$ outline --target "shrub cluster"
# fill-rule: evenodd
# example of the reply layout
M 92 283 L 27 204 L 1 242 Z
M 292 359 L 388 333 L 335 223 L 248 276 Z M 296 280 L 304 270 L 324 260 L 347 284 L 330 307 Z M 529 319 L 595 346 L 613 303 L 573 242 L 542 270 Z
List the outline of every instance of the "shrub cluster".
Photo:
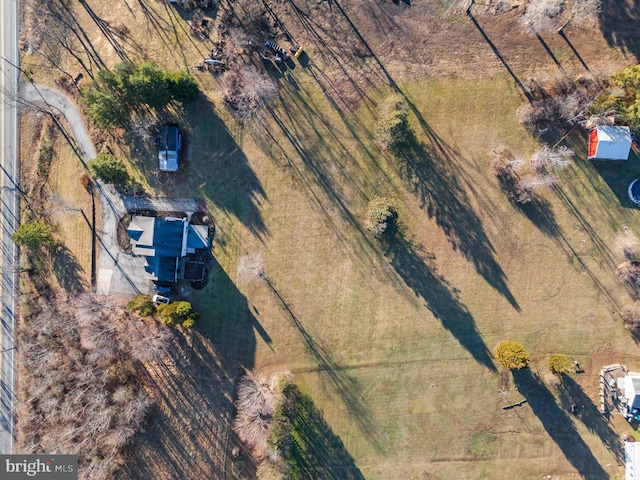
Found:
M 388 198 L 379 197 L 372 200 L 369 204 L 366 217 L 365 226 L 366 230 L 375 238 L 379 240 L 386 240 L 391 239 L 397 230 L 397 225 L 398 215 L 395 200 Z
M 496 349 L 496 357 L 503 366 L 511 370 L 518 370 L 527 367 L 531 358 L 530 354 L 524 349 L 524 346 L 514 341 L 504 341 L 499 344 Z
M 160 321 L 164 324 L 170 326 L 177 325 L 181 325 L 186 328 L 190 328 L 194 327 L 199 312 L 194 311 L 190 302 L 182 301 L 177 301 L 169 304 L 161 304 L 156 307 Z
M 413 138 L 413 131 L 410 125 L 408 116 L 409 110 L 407 103 L 404 98 L 399 95 L 391 95 L 382 104 L 379 118 L 375 128 L 375 137 L 382 149 L 392 151 L 399 149 Z
M 129 311 L 137 313 L 143 317 L 148 317 L 153 316 L 156 312 L 156 308 L 152 300 L 151 296 L 145 294 L 141 294 L 136 296 L 133 300 L 129 301 L 126 306 Z
M 621 121 L 630 125 L 635 129 L 640 129 L 640 113 L 638 107 L 640 104 L 640 64 L 625 70 L 611 77 L 611 86 L 607 92 L 597 98 L 589 110 L 593 115 L 616 114 Z
M 88 162 L 88 167 L 92 174 L 104 182 L 117 186 L 121 186 L 127 183 L 130 177 L 125 165 L 122 160 L 111 154 L 99 154 L 96 158 Z
M 573 373 L 575 372 L 575 366 L 573 362 L 566 356 L 561 354 L 552 354 L 548 359 L 548 367 L 551 372 L 552 373 L 557 375 Z
M 29 222 L 21 223 L 11 237 L 14 242 L 21 247 L 31 250 L 37 250 L 42 247 L 52 245 L 53 243 L 53 236 L 51 227 L 44 222 L 39 220 Z

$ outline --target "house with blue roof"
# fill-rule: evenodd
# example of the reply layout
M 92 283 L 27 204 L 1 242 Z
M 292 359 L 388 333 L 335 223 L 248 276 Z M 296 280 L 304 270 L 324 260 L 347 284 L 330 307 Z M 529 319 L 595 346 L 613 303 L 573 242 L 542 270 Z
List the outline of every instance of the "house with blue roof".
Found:
M 184 274 L 185 269 L 180 269 L 181 261 L 190 254 L 194 254 L 197 250 L 209 248 L 210 244 L 209 231 L 207 225 L 190 225 L 186 219 L 170 217 L 165 218 L 134 215 L 127 230 L 131 240 L 133 254 L 145 256 L 145 270 L 152 281 L 160 283 L 176 283 L 180 277 L 180 273 Z

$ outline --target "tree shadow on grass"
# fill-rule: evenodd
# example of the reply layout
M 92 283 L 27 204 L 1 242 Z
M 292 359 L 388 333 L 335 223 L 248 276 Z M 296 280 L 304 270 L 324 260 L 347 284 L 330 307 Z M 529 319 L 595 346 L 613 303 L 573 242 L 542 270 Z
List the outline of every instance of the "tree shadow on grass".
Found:
M 346 370 L 335 362 L 331 356 L 308 332 L 266 275 L 261 275 L 263 280 L 286 313 L 292 323 L 301 335 L 309 351 L 317 363 L 319 371 L 326 373 L 345 405 L 349 413 L 356 421 L 358 426 L 366 436 L 366 438 L 378 451 L 382 451 L 382 445 L 374 428 L 370 420 L 370 416 L 363 397 L 360 392 L 360 387 L 355 379 L 349 376 Z
M 611 191 L 607 191 L 604 185 L 597 185 L 599 192 L 608 197 L 615 195 L 621 207 L 626 208 L 639 208 L 630 199 L 628 193 L 628 188 L 631 182 L 640 177 L 640 160 L 632 149 L 628 161 L 591 161 L 591 166 Z
M 548 201 L 523 188 L 522 183 L 522 179 L 514 169 L 510 167 L 500 168 L 496 175 L 503 192 L 506 194 L 512 206 L 518 210 L 523 214 L 544 234 L 551 237 L 557 237 L 561 233 L 560 228 L 556 221 L 555 216 Z
M 481 221 L 471 204 L 469 197 L 459 178 L 462 174 L 454 168 L 446 145 L 432 132 L 434 144 L 432 148 L 417 140 L 412 134 L 407 142 L 396 150 L 394 154 L 401 164 L 400 173 L 428 213 L 445 233 L 453 247 L 474 264 L 476 271 L 519 312 L 521 308 L 507 285 L 505 274 L 495 257 L 495 250 L 484 229 Z
M 523 203 L 516 201 L 509 196 L 510 203 L 519 211 L 528 218 L 530 222 L 544 234 L 550 237 L 556 238 L 561 235 L 561 229 L 557 222 L 551 206 L 548 201 L 534 194 L 533 199 L 527 203 Z M 513 178 L 500 178 L 500 182 L 502 187 L 505 192 L 511 192 L 515 186 L 514 182 L 521 180 L 517 177 Z
M 52 260 L 52 270 L 59 284 L 66 292 L 73 293 L 79 293 L 87 290 L 87 283 L 85 279 L 86 273 L 83 268 L 78 262 L 76 257 L 67 246 L 61 243 L 57 243 L 51 250 Z
M 604 37 L 610 45 L 621 49 L 624 53 L 633 55 L 637 61 L 640 51 L 640 39 L 637 34 L 638 27 L 640 24 L 640 0 L 602 0 L 599 18 L 600 22 L 600 29 Z
M 202 186 L 202 194 L 223 210 L 233 214 L 260 240 L 269 233 L 260 211 L 260 205 L 267 200 L 267 195 L 243 151 L 231 135 L 225 124 L 217 115 L 211 102 L 202 95 L 197 99 L 184 107 L 194 121 L 190 139 L 189 155 L 192 160 L 191 173 L 193 184 Z
M 195 309 L 201 312 L 197 328 L 206 337 L 210 340 L 225 371 L 234 377 L 243 369 L 251 370 L 254 366 L 256 345 L 258 336 L 267 344 L 272 344 L 272 339 L 256 318 L 246 298 L 215 258 L 212 266 L 209 271 L 209 281 L 200 298 L 191 299 Z M 206 306 L 200 304 L 200 299 L 206 302 Z
M 120 43 L 117 35 L 112 30 L 108 22 L 98 16 L 95 12 L 85 0 L 79 0 L 79 2 L 86 11 L 91 19 L 93 20 L 96 26 L 103 34 L 107 41 L 113 48 L 116 53 L 122 61 L 130 61 L 126 51 Z
M 555 398 L 537 375 L 527 368 L 513 372 L 514 383 L 520 392 L 526 399 L 533 412 L 538 418 L 551 438 L 559 447 L 567 459 L 585 480 L 598 480 L 610 478 L 607 473 L 596 459 L 588 446 L 581 437 L 569 415 L 558 404 Z
M 368 150 L 367 155 L 375 166 L 374 170 L 384 176 L 384 181 L 378 182 L 354 156 L 352 149 L 336 134 L 337 124 L 324 116 L 321 107 L 296 93 L 282 95 L 283 108 L 270 109 L 271 117 L 278 130 L 271 123 L 260 122 L 254 137 L 270 158 L 276 160 L 291 177 L 299 190 L 322 217 L 327 226 L 342 245 L 347 255 L 358 260 L 363 270 L 374 266 L 380 274 L 385 276 L 385 281 L 403 294 L 408 293 L 395 273 L 388 266 L 375 242 L 365 232 L 361 221 L 350 208 L 354 194 L 363 201 L 368 201 L 370 193 L 378 191 L 380 183 L 386 185 L 392 181 L 377 162 L 375 153 Z M 364 127 L 357 129 L 346 126 L 357 142 L 363 142 L 358 136 L 363 134 Z M 282 141 L 278 133 L 282 133 L 286 141 Z
M 322 413 L 315 405 L 311 398 L 303 393 L 294 385 L 290 385 L 284 390 L 285 413 L 291 425 L 292 444 L 286 456 L 292 478 L 299 479 L 330 480 L 364 480 L 364 477 L 338 435 L 334 433 L 323 417 Z
M 218 117 L 213 104 L 202 94 L 196 99 L 170 111 L 165 111 L 158 120 L 154 119 L 150 120 L 150 135 L 144 137 L 127 132 L 127 140 L 131 145 L 131 151 L 138 151 L 136 162 L 144 176 L 158 178 L 158 154 L 159 146 L 153 141 L 158 131 L 156 123 L 177 123 L 183 136 L 184 145 L 179 157 L 179 171 L 167 174 L 170 181 L 165 185 L 153 185 L 164 190 L 165 195 L 198 196 L 210 201 L 223 212 L 234 216 L 262 241 L 269 233 L 261 214 L 260 205 L 267 200 L 266 193 L 243 151 L 231 135 L 224 122 Z
M 427 307 L 435 317 L 473 357 L 478 362 L 493 371 L 496 369 L 489 350 L 483 340 L 475 324 L 473 317 L 467 308 L 458 297 L 458 292 L 441 275 L 437 274 L 435 265 L 428 265 L 423 258 L 428 255 L 412 245 L 399 234 L 387 248 L 387 255 L 392 266 L 410 289 L 425 302 Z
M 222 362 L 209 340 L 196 332 L 183 332 L 172 345 L 170 356 L 151 361 L 140 367 L 140 372 L 146 386 L 152 391 L 157 407 L 144 433 L 137 436 L 127 451 L 124 468 L 113 477 L 121 480 L 128 479 L 170 478 L 197 480 L 207 480 L 213 478 L 225 478 L 225 457 L 229 431 L 231 427 L 233 413 L 234 371 Z
M 570 410 L 571 405 L 575 404 L 578 408 L 577 416 L 591 432 L 596 433 L 604 444 L 612 454 L 618 465 L 621 465 L 623 460 L 623 452 L 621 448 L 619 438 L 605 417 L 599 410 L 580 385 L 571 376 L 563 374 L 561 383 L 559 389 L 561 396 L 561 402 L 564 409 Z
M 558 237 L 560 234 L 560 228 L 556 220 L 550 205 L 546 200 L 539 198 L 535 198 L 534 200 L 526 204 L 517 204 L 517 208 L 521 212 L 544 234 L 550 237 Z

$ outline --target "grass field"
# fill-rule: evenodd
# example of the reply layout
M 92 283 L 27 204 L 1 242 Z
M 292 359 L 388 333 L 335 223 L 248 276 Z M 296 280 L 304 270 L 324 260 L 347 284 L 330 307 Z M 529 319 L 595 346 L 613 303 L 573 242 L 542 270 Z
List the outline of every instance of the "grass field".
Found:
M 80 181 L 80 177 L 85 173 L 84 167 L 73 150 L 48 116 L 34 110 L 25 110 L 21 115 L 20 123 L 21 135 L 21 172 L 23 197 L 21 201 L 22 218 L 31 220 L 44 218 L 51 223 L 54 234 L 54 245 L 48 254 L 38 256 L 52 287 L 70 292 L 82 292 L 90 289 L 91 253 L 91 229 L 87 221 L 91 221 L 91 197 Z M 47 161 L 42 158 L 42 146 L 45 141 L 51 144 L 53 153 Z M 70 130 L 63 118 L 60 123 L 65 130 Z M 34 259 L 24 258 L 27 262 Z
M 196 294 L 197 304 L 209 304 L 204 331 L 226 347 L 230 338 L 237 357 L 249 355 L 249 366 L 269 371 L 290 370 L 308 390 L 367 478 L 420 477 L 425 472 L 437 478 L 529 478 L 548 473 L 601 478 L 612 459 L 602 443 L 615 437 L 597 413 L 589 425 L 571 417 L 553 401 L 556 390 L 530 378 L 505 388 L 490 352 L 500 340 L 511 338 L 524 343 L 535 358 L 534 370 L 545 371 L 546 354 L 561 352 L 581 361 L 588 373 L 578 378 L 586 396 L 595 399 L 599 366 L 619 360 L 634 361 L 636 348 L 613 313 L 630 298 L 615 278 L 610 244 L 624 226 L 638 231 L 637 211 L 620 207 L 617 197 L 583 157 L 561 178 L 559 193 L 545 192 L 548 210 L 543 220 L 512 207 L 487 169 L 490 149 L 503 143 L 524 156 L 535 148 L 535 140 L 512 122 L 518 95 L 503 78 L 482 82 L 442 82 L 407 86 L 407 97 L 424 112 L 425 133 L 416 117 L 411 118 L 428 154 L 438 157 L 425 175 L 408 183 L 400 167 L 377 150 L 369 137 L 372 119 L 366 110 L 344 118 L 322 105 L 312 87 L 287 94 L 272 116 L 282 130 L 272 129 L 273 139 L 264 140 L 265 130 L 258 130 L 241 144 L 253 172 L 261 181 L 261 219 L 268 229 L 256 232 L 254 214 L 239 218 L 230 233 L 223 231 L 216 255 L 222 267 L 204 292 Z M 387 256 L 363 234 L 361 223 L 368 198 L 383 194 L 398 198 L 404 240 Z M 520 410 L 503 412 L 501 406 L 522 398 L 538 398 Z M 246 189 L 244 213 L 258 204 Z M 429 137 L 437 137 L 444 151 L 439 153 Z M 269 282 L 258 279 L 257 270 L 263 269 Z
M 243 127 L 232 120 L 220 102 L 215 77 L 196 74 L 207 95 L 177 113 L 185 127 L 186 163 L 174 180 L 165 182 L 154 174 L 155 158 L 143 151 L 130 160 L 154 194 L 203 197 L 217 224 L 214 267 L 207 287 L 188 297 L 201 313 L 198 331 L 209 357 L 224 371 L 225 389 L 242 367 L 269 373 L 286 370 L 311 398 L 334 435 L 340 437 L 347 451 L 324 460 L 352 471 L 351 457 L 365 479 L 539 478 L 547 473 L 563 478 L 622 478 L 623 470 L 603 443 L 614 444 L 626 425 L 606 422 L 591 402 L 597 397 L 599 367 L 622 360 L 632 369 L 640 368 L 637 347 L 614 314 L 632 298 L 616 279 L 612 241 L 626 227 L 640 236 L 640 215 L 625 198 L 626 184 L 640 172 L 635 155 L 629 163 L 597 164 L 585 161 L 585 133 L 575 129 L 563 142 L 578 152 L 575 164 L 561 174 L 557 188 L 546 190 L 537 210 L 513 207 L 489 169 L 491 150 L 501 145 L 526 158 L 544 140 L 517 124 L 514 110 L 525 101 L 513 77 L 534 68 L 551 72 L 556 65 L 519 35 L 511 46 L 498 44 L 507 60 L 499 62 L 469 18 L 452 17 L 432 1 L 420 7 L 448 19 L 432 36 L 442 42 L 425 53 L 423 70 L 415 59 L 404 71 L 400 61 L 410 54 L 381 41 L 382 29 L 399 28 L 393 19 L 417 22 L 406 9 L 365 24 L 360 12 L 349 11 L 373 47 L 385 55 L 348 60 L 344 73 L 330 56 L 351 37 L 311 36 L 302 16 L 290 28 L 307 40 L 312 63 L 305 69 L 299 65 L 282 80 L 280 100 Z M 184 21 L 168 6 L 144 3 L 145 28 L 132 32 L 126 47 L 132 59 L 151 57 L 173 68 L 194 64 L 206 49 L 186 36 Z M 404 95 L 411 107 L 410 120 L 419 141 L 409 157 L 400 161 L 380 151 L 372 136 L 377 106 L 392 91 Z M 389 195 L 398 201 L 401 229 L 399 240 L 386 252 L 365 234 L 363 220 L 370 198 Z M 530 373 L 505 375 L 490 352 L 506 338 L 522 342 L 534 358 Z M 560 352 L 578 360 L 586 371 L 559 390 L 546 372 L 546 356 Z M 456 52 L 444 41 L 450 33 L 458 39 L 471 38 L 460 57 L 470 62 L 477 54 L 479 70 L 456 73 Z M 334 21 L 340 36 L 351 28 L 339 10 L 319 19 L 321 6 L 310 6 L 318 23 Z M 555 38 L 549 45 L 568 69 L 581 65 L 566 53 L 567 43 Z M 635 60 L 633 45 L 620 55 L 620 44 L 609 46 L 619 67 Z M 581 57 L 590 65 L 606 65 L 607 54 L 590 47 Z M 104 60 L 112 64 L 117 57 L 105 38 L 95 44 Z M 102 18 L 129 20 L 122 4 L 117 12 L 92 6 Z M 499 26 L 480 19 L 488 38 L 501 41 Z M 579 418 L 569 414 L 568 404 L 579 399 L 584 408 Z M 64 191 L 63 164 L 49 176 Z M 84 266 L 82 239 L 70 249 Z M 501 407 L 525 398 L 529 403 L 506 412 Z M 176 425 L 163 433 L 167 436 L 183 434 Z M 515 75 L 507 74 L 504 63 L 511 62 Z M 552 143 L 566 132 L 550 132 Z

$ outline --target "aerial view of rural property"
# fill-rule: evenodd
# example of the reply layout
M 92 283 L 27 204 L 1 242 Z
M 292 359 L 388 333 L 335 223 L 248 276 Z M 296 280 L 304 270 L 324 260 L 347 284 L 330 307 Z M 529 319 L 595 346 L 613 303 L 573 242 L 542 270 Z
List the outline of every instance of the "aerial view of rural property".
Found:
M 101 480 L 561 480 L 640 479 L 640 0 L 0 0 L 0 479 Z

